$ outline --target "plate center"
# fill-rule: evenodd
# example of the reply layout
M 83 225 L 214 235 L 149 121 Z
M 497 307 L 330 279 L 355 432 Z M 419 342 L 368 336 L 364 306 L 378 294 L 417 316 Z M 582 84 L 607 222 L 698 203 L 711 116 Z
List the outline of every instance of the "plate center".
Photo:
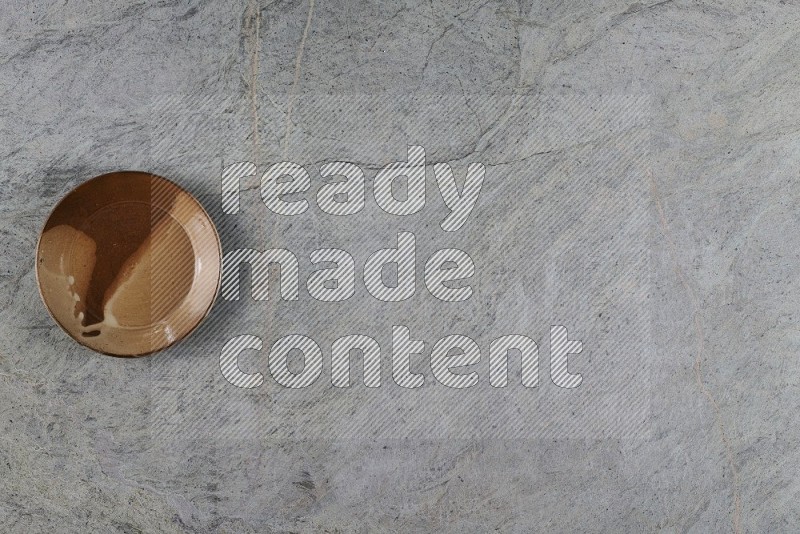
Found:
M 143 202 L 117 202 L 103 207 L 84 220 L 81 231 L 94 239 L 96 260 L 89 284 L 83 320 L 84 326 L 101 323 L 117 327 L 146 327 L 164 319 L 181 304 L 191 288 L 195 274 L 195 255 L 188 235 L 181 225 L 167 213 Z M 80 255 L 82 251 L 72 249 L 72 255 Z M 77 240 L 73 246 L 81 246 Z

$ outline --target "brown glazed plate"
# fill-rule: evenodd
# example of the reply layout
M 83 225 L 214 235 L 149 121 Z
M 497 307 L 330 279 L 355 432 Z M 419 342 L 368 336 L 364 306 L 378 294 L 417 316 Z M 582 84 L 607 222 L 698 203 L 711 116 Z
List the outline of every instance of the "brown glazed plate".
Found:
M 168 347 L 188 335 L 208 315 L 219 290 L 221 274 L 221 248 L 218 234 L 210 217 L 196 199 L 176 184 L 162 177 L 142 172 L 125 171 L 101 175 L 81 184 L 60 201 L 49 216 L 37 244 L 36 273 L 40 294 L 53 319 L 76 341 L 96 351 L 113 356 L 143 356 Z

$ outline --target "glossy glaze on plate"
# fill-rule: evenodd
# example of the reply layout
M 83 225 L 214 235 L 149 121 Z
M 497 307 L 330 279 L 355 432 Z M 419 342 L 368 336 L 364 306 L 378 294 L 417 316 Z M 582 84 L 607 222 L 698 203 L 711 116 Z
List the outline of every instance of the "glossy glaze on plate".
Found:
M 144 355 L 165 348 L 190 333 L 208 313 L 219 289 L 221 252 L 218 236 L 211 219 L 195 199 L 175 184 L 161 177 L 142 172 L 117 172 L 97 177 L 77 187 L 56 206 L 43 229 L 37 249 L 37 277 L 42 298 L 51 314 L 61 327 L 80 343 L 100 352 L 120 356 Z

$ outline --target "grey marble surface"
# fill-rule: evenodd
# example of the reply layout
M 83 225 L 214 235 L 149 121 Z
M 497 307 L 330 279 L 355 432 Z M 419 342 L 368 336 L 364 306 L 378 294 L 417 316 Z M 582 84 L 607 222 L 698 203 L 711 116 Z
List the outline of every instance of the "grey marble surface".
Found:
M 358 532 L 390 531 L 517 532 L 788 532 L 798 523 L 798 306 L 800 270 L 799 186 L 800 56 L 796 52 L 800 7 L 790 2 L 431 2 L 261 1 L 137 2 L 69 0 L 0 3 L 0 432 L 0 524 L 10 532 Z M 33 249 L 51 206 L 76 185 L 94 175 L 121 168 L 153 170 L 193 191 L 219 222 L 227 247 L 285 246 L 303 255 L 332 241 L 364 255 L 387 244 L 401 225 L 368 206 L 363 217 L 331 223 L 317 211 L 296 221 L 268 216 L 258 203 L 257 180 L 242 193 L 243 207 L 259 214 L 234 220 L 219 211 L 220 174 L 225 163 L 250 159 L 261 165 L 284 158 L 306 164 L 348 157 L 369 172 L 404 156 L 404 142 L 422 138 L 431 162 L 451 162 L 458 174 L 473 160 L 487 163 L 487 183 L 471 227 L 443 238 L 441 197 L 408 223 L 428 252 L 452 243 L 472 252 L 481 274 L 476 297 L 467 308 L 440 307 L 420 293 L 407 307 L 376 306 L 360 288 L 350 307 L 321 308 L 302 295 L 297 305 L 218 302 L 213 316 L 186 343 L 149 358 L 122 360 L 96 355 L 71 341 L 49 318 L 36 290 Z M 483 348 L 495 333 L 528 333 L 538 340 L 552 320 L 583 330 L 585 383 L 569 398 L 544 379 L 530 403 L 558 410 L 552 418 L 520 419 L 524 390 L 510 388 L 508 402 L 520 409 L 503 417 L 531 424 L 499 437 L 445 416 L 485 408 L 486 391 L 451 399 L 445 394 L 399 395 L 397 388 L 382 390 L 379 400 L 408 410 L 378 425 L 363 387 L 335 394 L 323 386 L 293 395 L 272 386 L 243 391 L 228 384 L 218 369 L 221 344 L 234 334 L 251 333 L 269 341 L 293 328 L 311 333 L 327 351 L 332 337 L 364 328 L 385 346 L 387 328 L 402 316 L 428 343 L 449 332 L 474 335 Z M 617 250 L 628 253 L 627 277 L 569 278 L 589 269 L 564 270 L 576 307 L 557 308 L 550 261 L 534 265 L 526 255 L 547 237 L 562 238 L 559 253 L 586 262 Z M 595 386 L 608 366 L 621 363 L 645 371 L 600 396 Z M 571 185 L 592 209 L 572 214 L 562 183 Z M 326 119 L 344 103 L 361 122 L 336 130 L 343 118 Z M 650 327 L 626 337 L 618 325 L 645 317 Z M 542 114 L 552 110 L 581 111 L 572 125 Z M 575 224 L 570 235 L 548 218 L 559 212 Z M 603 293 L 622 279 L 637 291 Z M 536 102 L 508 114 L 507 100 Z M 264 367 L 265 353 L 247 363 Z M 443 419 L 449 432 L 431 431 Z M 621 235 L 623 245 L 602 245 Z M 371 117 L 384 126 L 364 126 Z

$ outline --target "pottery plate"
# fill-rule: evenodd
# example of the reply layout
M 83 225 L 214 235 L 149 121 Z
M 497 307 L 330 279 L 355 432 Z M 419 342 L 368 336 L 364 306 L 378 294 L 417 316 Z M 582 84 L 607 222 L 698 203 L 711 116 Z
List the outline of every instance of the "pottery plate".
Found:
M 46 222 L 37 246 L 36 275 L 42 299 L 56 322 L 78 342 L 101 353 L 117 356 L 141 356 L 166 348 L 189 334 L 209 312 L 219 289 L 221 270 L 221 246 L 213 222 L 197 200 L 177 185 L 161 177 L 142 172 L 115 172 L 93 178 L 74 189 L 56 206 Z

